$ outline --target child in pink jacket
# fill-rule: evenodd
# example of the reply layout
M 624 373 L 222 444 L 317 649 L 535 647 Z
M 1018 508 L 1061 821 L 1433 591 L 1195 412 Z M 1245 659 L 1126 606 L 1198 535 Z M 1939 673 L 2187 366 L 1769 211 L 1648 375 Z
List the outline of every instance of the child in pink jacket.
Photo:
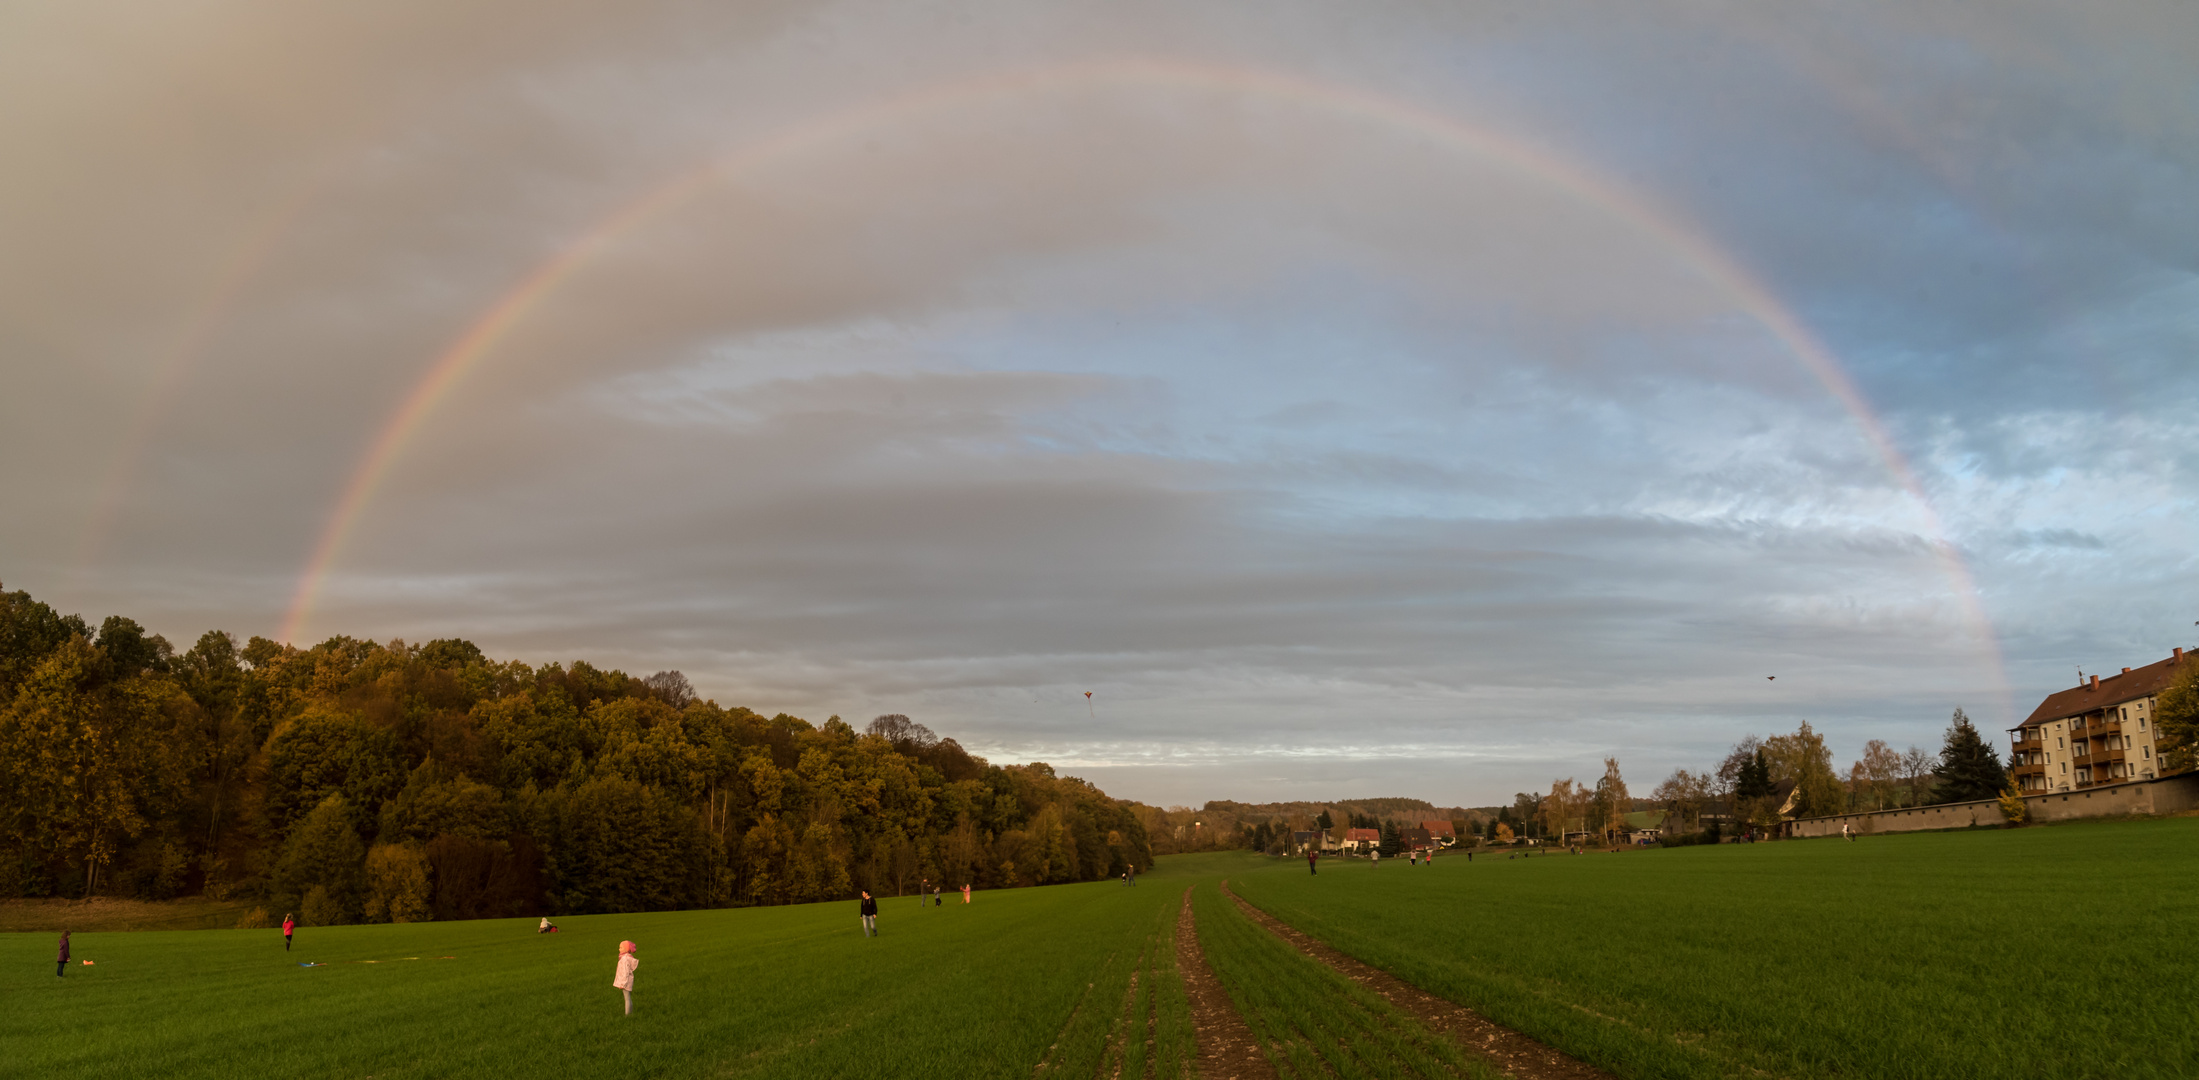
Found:
M 620 954 L 612 986 L 621 990 L 624 996 L 625 1012 L 629 1016 L 632 1011 L 632 995 L 635 979 L 635 974 L 639 967 L 638 947 L 633 941 L 623 941 L 619 944 Z

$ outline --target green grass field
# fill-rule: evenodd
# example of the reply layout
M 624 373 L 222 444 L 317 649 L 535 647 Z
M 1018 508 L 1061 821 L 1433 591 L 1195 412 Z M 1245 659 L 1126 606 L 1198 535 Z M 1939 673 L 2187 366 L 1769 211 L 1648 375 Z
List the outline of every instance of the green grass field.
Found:
M 914 897 L 882 900 L 879 939 L 861 936 L 854 901 L 782 908 L 565 918 L 557 935 L 537 935 L 532 920 L 305 928 L 287 956 L 275 930 L 76 934 L 74 957 L 96 961 L 56 979 L 50 933 L 0 936 L 8 962 L 0 972 L 0 1039 L 8 1075 L 92 1077 L 409 1077 L 480 1076 L 1029 1077 L 1037 1070 L 1087 1078 L 1097 1072 L 1174 1080 L 1192 1054 L 1188 1010 L 1168 942 L 1185 883 L 1212 875 L 1194 858 L 1145 877 L 1136 889 L 1105 883 L 980 893 L 974 905 L 921 906 Z M 619 939 L 641 945 L 635 1016 L 626 1018 L 610 981 Z
M 287 956 L 275 931 L 81 933 L 67 978 L 53 978 L 51 933 L 0 934 L 0 1041 L 9 1075 L 93 1077 L 334 1076 L 1182 1077 L 1194 1052 L 1187 1004 L 1168 943 L 1184 887 L 1194 885 L 1202 948 L 1284 1077 L 1488 1076 L 1488 1071 L 1381 1000 L 1259 929 L 1213 887 L 1225 875 L 1238 895 L 1346 952 L 1625 1077 L 2185 1077 L 2199 1075 L 2188 939 L 2199 918 L 2199 818 L 1523 859 L 1446 857 L 1431 868 L 1332 861 L 1310 878 L 1302 863 L 1237 854 L 1169 858 L 1135 890 L 1108 883 L 982 893 L 973 907 L 884 900 L 880 939 L 860 936 L 853 902 L 785 908 L 573 918 L 553 937 L 512 921 L 305 929 Z M 621 937 L 643 946 L 635 1017 L 624 1018 L 609 980 Z
M 1347 953 L 1627 1078 L 1725 1076 L 1943 1078 L 2199 1077 L 2199 1025 L 2192 1020 L 2199 961 L 2189 944 L 2199 920 L 2199 818 L 1995 830 L 1524 859 L 1446 856 L 1434 866 L 1332 864 L 1310 878 L 1302 863 L 1276 863 L 1231 875 L 1232 888 L 1253 904 Z
M 1427 1029 L 1379 996 L 1304 954 L 1246 918 L 1211 882 L 1198 885 L 1194 900 L 1200 938 L 1206 956 L 1284 1080 L 1455 1077 L 1493 1080 L 1504 1075 Z

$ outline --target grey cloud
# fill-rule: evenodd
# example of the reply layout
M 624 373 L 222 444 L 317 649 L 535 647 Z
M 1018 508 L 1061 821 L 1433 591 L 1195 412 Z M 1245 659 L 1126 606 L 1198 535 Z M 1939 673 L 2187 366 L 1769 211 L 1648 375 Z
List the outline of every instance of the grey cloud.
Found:
M 2192 27 L 2175 6 L 1649 7 L 1328 8 L 849 5 L 280 9 L 244 4 L 127 18 L 97 7 L 14 10 L 0 46 L 0 134 L 24 164 L 0 179 L 0 579 L 89 613 L 129 612 L 178 639 L 212 626 L 272 632 L 345 484 L 437 358 L 590 229 L 715 162 L 736 162 L 612 237 L 534 299 L 426 415 L 343 546 L 310 628 L 387 637 L 473 636 L 493 653 L 683 670 L 719 699 L 813 715 L 906 711 L 990 754 L 1055 757 L 1121 793 L 1172 799 L 1392 792 L 1485 803 L 1619 754 L 1633 777 L 1704 762 L 1741 733 L 1818 724 L 1846 754 L 1868 737 L 1929 743 L 1954 704 L 1994 721 L 2072 667 L 2162 654 L 2191 621 L 2194 386 Z M 1982 641 L 1918 504 L 1858 426 L 1737 298 L 1638 222 L 1539 173 L 1349 109 L 1200 83 L 1088 80 L 942 104 L 917 92 L 993 73 L 1126 55 L 1264 70 L 1392 96 L 1581 161 L 1666 208 L 1756 273 L 1848 363 L 1976 579 L 1998 641 Z M 879 120 L 758 157 L 741 151 L 866 107 Z

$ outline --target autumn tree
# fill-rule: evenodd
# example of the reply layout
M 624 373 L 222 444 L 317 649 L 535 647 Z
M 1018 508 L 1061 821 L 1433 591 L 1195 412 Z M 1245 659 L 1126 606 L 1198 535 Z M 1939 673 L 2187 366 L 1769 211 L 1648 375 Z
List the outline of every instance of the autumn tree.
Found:
M 1872 809 L 1881 810 L 1892 804 L 1895 787 L 1903 777 L 1901 755 L 1882 740 L 1874 739 L 1867 742 L 1863 754 L 1850 770 L 1856 784 L 1856 793 L 1859 799 L 1867 799 Z
M 1822 736 L 1804 721 L 1795 733 L 1765 739 L 1761 749 L 1775 781 L 1795 783 L 1795 816 L 1824 816 L 1842 813 L 1846 810 L 1845 790 L 1833 766 L 1833 757 Z
M 1566 834 L 1573 830 L 1580 814 L 1585 794 L 1572 779 L 1554 780 L 1549 795 L 1542 800 L 1543 818 L 1548 834 L 1553 839 L 1562 842 Z
M 83 895 L 90 896 L 122 841 L 142 834 L 153 819 L 179 803 L 189 774 L 178 725 L 183 703 L 171 683 L 145 677 L 144 656 L 126 654 L 118 660 L 77 636 L 61 643 L 27 675 L 0 716 L 0 817 L 8 835 L 32 849 L 59 855 L 83 867 Z M 128 635 L 119 635 L 118 646 L 129 647 Z
M 1913 745 L 1901 754 L 1900 773 L 1908 794 L 1908 806 L 1924 805 L 1924 798 L 1936 761 L 1932 754 L 1920 747 Z
M 2170 685 L 2159 695 L 2154 716 L 2156 751 L 2160 756 L 2158 774 L 2164 776 L 2199 769 L 2199 661 L 2186 660 L 2180 667 Z
M 1673 818 L 1676 832 L 1692 831 L 1699 826 L 1702 810 L 1709 800 L 1713 780 L 1709 775 L 1694 773 L 1681 767 L 1653 790 L 1652 797 L 1664 805 Z
M 309 647 L 209 632 L 181 657 L 131 619 L 111 616 L 95 628 L 18 593 L 0 593 L 0 895 L 48 895 L 73 874 L 93 893 L 114 882 L 139 896 L 167 896 L 190 881 L 218 882 L 226 895 L 300 904 L 316 920 L 414 917 L 426 889 L 433 918 L 508 916 L 539 910 L 621 910 L 832 899 L 918 877 L 954 876 L 981 886 L 1092 879 L 1151 864 L 1155 833 L 1184 849 L 1234 845 L 1251 834 L 1230 810 L 1161 809 L 1122 801 L 1042 763 L 994 765 L 897 713 L 861 734 L 835 716 L 820 724 L 702 701 L 675 671 L 642 678 L 585 663 L 501 663 L 455 637 L 414 645 L 337 636 Z

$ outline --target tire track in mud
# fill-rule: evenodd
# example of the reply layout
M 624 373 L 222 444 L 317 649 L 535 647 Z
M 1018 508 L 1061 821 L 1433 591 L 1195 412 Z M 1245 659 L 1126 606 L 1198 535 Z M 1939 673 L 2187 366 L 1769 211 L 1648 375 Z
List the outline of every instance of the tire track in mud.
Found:
M 1299 950 L 1385 998 L 1435 1032 L 1484 1057 L 1508 1075 L 1523 1080 L 1618 1080 L 1614 1075 L 1575 1059 L 1541 1042 L 1492 1021 L 1470 1009 L 1423 991 L 1387 972 L 1361 962 L 1281 922 L 1238 897 L 1223 880 L 1219 888 L 1249 919 Z M 1184 920 L 1190 919 L 1187 892 Z
M 1203 1080 L 1276 1080 L 1276 1071 L 1263 1052 L 1258 1041 L 1207 962 L 1197 939 L 1191 888 L 1186 887 L 1175 933 L 1178 965 L 1190 1003 L 1198 1050 L 1198 1076 Z

